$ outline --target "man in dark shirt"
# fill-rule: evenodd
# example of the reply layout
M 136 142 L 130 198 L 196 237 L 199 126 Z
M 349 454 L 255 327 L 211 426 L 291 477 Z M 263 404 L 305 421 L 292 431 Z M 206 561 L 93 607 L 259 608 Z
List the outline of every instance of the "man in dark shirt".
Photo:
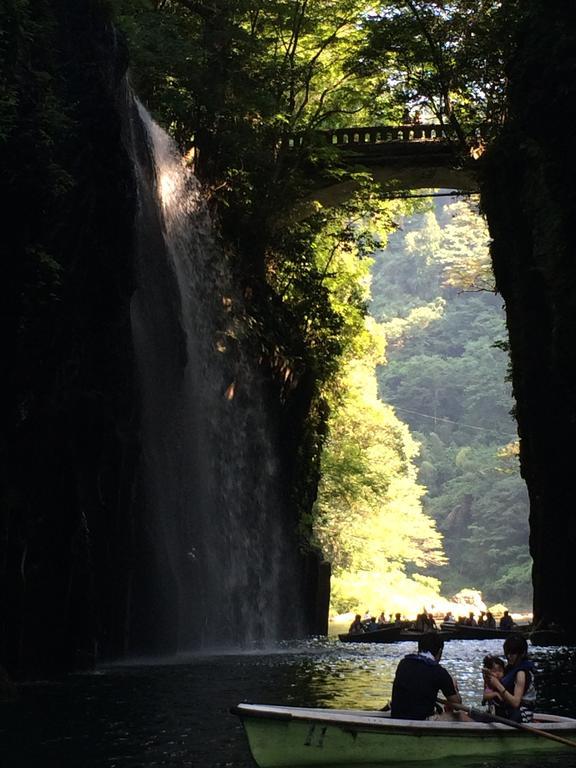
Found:
M 443 649 L 443 641 L 437 633 L 426 633 L 418 640 L 418 653 L 405 656 L 398 665 L 393 685 L 391 707 L 391 718 L 424 720 L 433 715 L 439 690 L 449 703 L 461 703 L 461 699 L 453 679 L 446 669 L 439 664 Z

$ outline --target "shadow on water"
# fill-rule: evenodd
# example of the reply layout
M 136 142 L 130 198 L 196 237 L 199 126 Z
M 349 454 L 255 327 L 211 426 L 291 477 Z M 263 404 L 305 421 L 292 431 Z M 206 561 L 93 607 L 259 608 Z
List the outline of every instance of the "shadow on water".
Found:
M 344 646 L 334 641 L 320 640 L 237 653 L 193 655 L 109 667 L 88 675 L 73 675 L 56 682 L 38 682 L 19 686 L 18 699 L 0 704 L 0 765 L 4 768 L 146 768 L 161 766 L 171 768 L 254 768 L 240 722 L 228 709 L 241 701 L 302 706 L 372 709 L 382 707 L 389 698 L 396 664 L 403 655 L 415 649 L 412 643 L 375 646 Z M 531 649 L 538 668 L 539 710 L 576 716 L 576 649 Z M 443 663 L 457 678 L 465 702 L 477 705 L 481 692 L 481 660 L 486 653 L 501 653 L 501 641 L 459 641 L 446 644 Z M 523 758 L 505 762 L 505 768 L 576 768 L 576 754 L 556 757 Z M 451 768 L 504 768 L 503 761 L 464 761 L 450 760 Z M 413 768 L 436 764 L 424 761 Z

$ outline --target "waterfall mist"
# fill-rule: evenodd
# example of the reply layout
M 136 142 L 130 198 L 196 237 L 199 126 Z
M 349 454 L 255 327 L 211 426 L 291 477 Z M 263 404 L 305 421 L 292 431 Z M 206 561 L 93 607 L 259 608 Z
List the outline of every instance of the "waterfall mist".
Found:
M 265 408 L 269 393 L 255 360 L 248 354 L 242 301 L 234 290 L 224 252 L 215 241 L 198 182 L 183 161 L 173 141 L 139 104 L 132 117 L 132 144 L 138 191 L 136 288 L 130 308 L 141 408 L 141 456 L 134 490 L 135 508 L 144 509 L 143 520 L 132 520 L 135 551 L 129 594 L 130 631 L 126 641 L 128 653 L 143 650 L 142 636 L 159 652 L 200 647 L 240 645 L 277 639 L 292 625 L 293 635 L 299 634 L 298 616 L 286 617 L 286 605 L 299 605 L 296 595 L 301 592 L 294 527 L 287 504 L 275 427 Z

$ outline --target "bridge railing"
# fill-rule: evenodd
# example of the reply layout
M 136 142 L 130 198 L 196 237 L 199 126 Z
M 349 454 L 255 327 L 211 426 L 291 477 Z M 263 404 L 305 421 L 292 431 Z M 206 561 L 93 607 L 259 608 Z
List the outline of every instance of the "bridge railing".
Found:
M 321 136 L 328 144 L 338 147 L 365 145 L 375 145 L 388 143 L 409 142 L 447 142 L 450 138 L 449 129 L 438 124 L 408 124 L 410 125 L 341 128 L 316 131 L 312 134 L 295 134 L 288 137 L 288 148 L 293 149 L 308 143 L 311 136 Z M 470 138 L 474 140 L 482 140 L 487 132 L 485 126 L 480 126 L 475 129 Z

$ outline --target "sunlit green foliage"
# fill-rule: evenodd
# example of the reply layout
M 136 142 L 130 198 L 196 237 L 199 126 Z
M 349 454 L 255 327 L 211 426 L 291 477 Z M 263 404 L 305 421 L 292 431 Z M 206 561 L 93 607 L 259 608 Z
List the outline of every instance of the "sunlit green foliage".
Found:
M 322 478 L 318 506 L 319 519 L 317 534 L 336 571 L 349 570 L 377 570 L 385 564 L 399 566 L 409 561 L 421 566 L 442 562 L 439 537 L 431 521 L 422 515 L 420 501 L 424 489 L 416 483 L 416 469 L 413 460 L 419 449 L 406 427 L 394 414 L 393 410 L 378 399 L 373 369 L 369 363 L 355 361 L 350 363 L 341 383 L 343 392 L 341 404 L 334 410 L 322 463 Z
M 455 589 L 462 584 L 472 584 L 483 590 L 486 599 L 492 602 L 498 600 L 525 607 L 528 603 L 531 563 L 528 553 L 527 504 L 525 486 L 519 475 L 516 456 L 508 457 L 500 455 L 494 443 L 483 446 L 467 446 L 456 450 L 451 471 L 452 477 L 444 482 L 438 495 L 434 494 L 427 504 L 427 511 L 433 515 L 445 536 L 447 550 L 450 554 L 451 568 L 446 580 Z
M 354 66 L 363 35 L 360 22 L 371 5 L 362 0 L 216 0 L 209 4 L 192 0 L 111 0 L 117 9 L 118 18 L 132 42 L 136 86 L 143 97 L 183 143 L 196 130 L 205 128 L 215 132 L 220 142 L 230 130 L 248 144 L 251 134 L 274 141 L 274 137 L 327 125 L 336 125 L 365 110 L 372 100 L 373 78 Z M 240 153 L 249 148 L 237 143 L 236 150 Z
M 412 581 L 407 574 L 407 568 L 425 568 L 445 563 L 440 535 L 431 518 L 423 513 L 422 498 L 425 490 L 418 482 L 415 461 L 419 449 L 405 424 L 399 420 L 392 409 L 378 398 L 374 366 L 382 360 L 384 351 L 382 329 L 368 320 L 365 335 L 375 337 L 370 355 L 365 348 L 363 359 L 351 359 L 338 380 L 340 394 L 329 419 L 329 431 L 322 457 L 322 476 L 316 508 L 315 537 L 333 568 L 333 608 L 337 611 L 351 610 L 378 594 L 378 600 L 395 601 L 396 606 L 403 605 L 399 595 L 404 595 L 406 605 L 420 603 L 437 595 L 439 582 Z
M 462 142 L 478 123 L 502 121 L 502 61 L 510 41 L 505 25 L 515 6 L 493 1 L 381 3 L 378 8 L 359 0 L 177 0 L 111 0 L 128 37 L 132 56 L 132 77 L 143 100 L 189 155 L 207 190 L 246 300 L 246 312 L 262 353 L 288 397 L 307 376 L 311 382 L 309 444 L 301 465 L 316 466 L 330 408 L 329 437 L 323 459 L 316 534 L 337 573 L 336 592 L 343 598 L 369 569 L 399 586 L 412 568 L 427 568 L 407 589 L 436 589 L 428 569 L 443 557 L 439 534 L 422 510 L 424 482 L 434 496 L 463 470 L 464 455 L 456 456 L 471 434 L 467 424 L 498 433 L 492 446 L 506 442 L 511 431 L 508 395 L 495 384 L 473 379 L 476 370 L 494 369 L 489 382 L 504 378 L 506 363 L 501 350 L 491 346 L 505 336 L 493 296 L 484 229 L 465 202 L 426 214 L 427 228 L 410 232 L 400 247 L 392 237 L 386 269 L 378 267 L 373 276 L 373 301 L 368 291 L 374 230 L 385 238 L 398 211 L 379 200 L 362 174 L 343 165 L 337 152 L 314 133 L 317 128 L 400 120 L 406 108 L 420 109 L 449 126 Z M 327 210 L 310 204 L 314 183 L 355 178 L 362 192 L 343 206 Z M 384 349 L 383 333 L 387 339 L 389 364 L 381 369 L 381 379 L 398 415 L 376 398 L 372 372 Z M 424 439 L 419 482 L 414 471 L 418 448 L 399 418 L 423 435 L 431 423 L 436 433 Z M 367 307 L 383 325 L 365 325 Z M 461 290 L 479 291 L 464 302 L 457 299 Z M 303 529 L 310 530 L 313 522 L 305 515 Z M 409 409 L 426 415 L 407 417 Z M 313 486 L 314 473 L 304 481 Z
M 440 0 L 406 0 L 401 3 L 388 0 L 365 21 L 369 42 L 364 52 L 367 69 L 379 65 L 388 88 L 392 88 L 400 104 L 424 107 L 441 122 L 453 128 L 460 139 L 466 128 L 485 121 L 498 124 L 502 121 L 504 106 L 504 63 L 511 46 L 511 23 L 516 14 L 515 3 L 503 3 L 499 0 L 459 0 L 455 2 Z
M 351 287 L 348 267 L 354 271 L 355 250 L 368 252 L 368 244 L 358 232 L 358 217 L 381 212 L 382 204 L 368 188 L 365 175 L 343 166 L 337 152 L 310 133 L 314 128 L 345 123 L 371 103 L 371 80 L 363 75 L 362 86 L 354 62 L 362 34 L 359 22 L 370 4 L 356 0 L 271 0 L 237 0 L 207 4 L 190 0 L 113 0 L 133 51 L 133 78 L 145 103 L 178 140 L 186 153 L 194 143 L 191 158 L 205 185 L 229 249 L 233 269 L 240 275 L 248 307 L 264 340 L 267 359 L 277 362 L 283 377 L 288 367 L 295 377 L 311 370 L 320 385 L 333 374 L 367 302 L 360 287 Z M 307 209 L 310 190 L 319 179 L 356 178 L 363 193 L 337 210 Z
M 529 604 L 529 572 L 527 504 L 526 490 L 518 471 L 516 454 L 504 448 L 515 438 L 515 428 L 509 414 L 512 404 L 506 380 L 507 360 L 499 342 L 506 335 L 499 299 L 484 289 L 465 291 L 470 286 L 489 286 L 489 268 L 484 227 L 471 202 L 458 201 L 403 221 L 402 231 L 390 237 L 387 252 L 376 256 L 373 312 L 383 320 L 388 342 L 388 363 L 378 371 L 383 399 L 394 404 L 398 416 L 407 422 L 422 444 L 419 466 L 419 480 L 428 489 L 423 508 L 434 517 L 444 535 L 444 545 L 450 564 L 440 572 L 445 595 L 466 586 L 482 589 L 488 602 L 504 601 L 525 607 Z

